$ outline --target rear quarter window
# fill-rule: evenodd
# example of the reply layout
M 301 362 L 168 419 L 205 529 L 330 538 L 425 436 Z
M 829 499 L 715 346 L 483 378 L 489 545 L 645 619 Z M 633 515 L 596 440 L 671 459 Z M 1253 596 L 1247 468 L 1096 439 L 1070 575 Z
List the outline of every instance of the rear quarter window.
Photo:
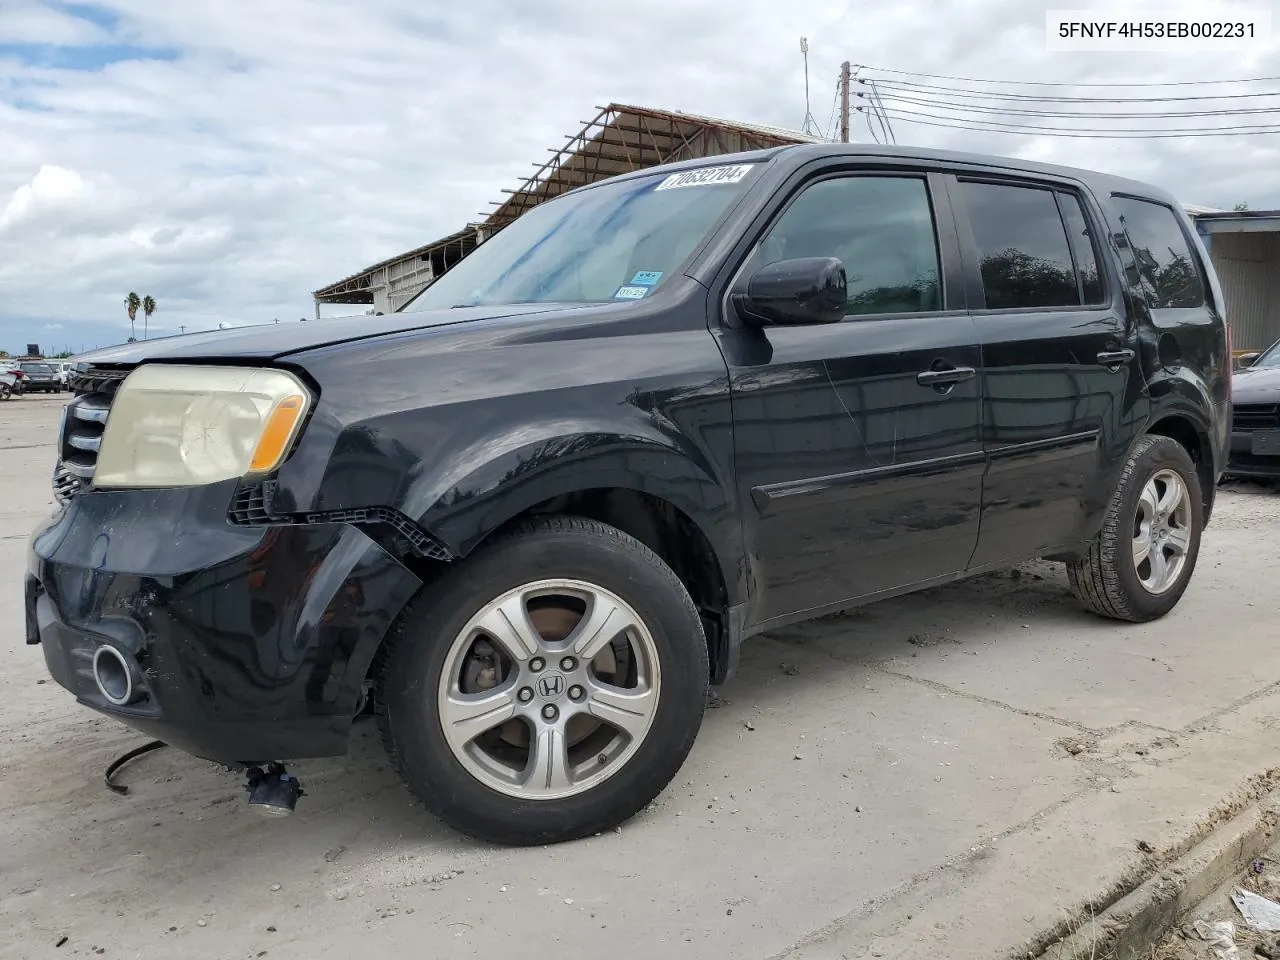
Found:
M 1171 208 L 1158 202 L 1128 197 L 1114 197 L 1113 201 L 1120 214 L 1123 230 L 1128 240 L 1134 260 L 1137 288 L 1150 309 L 1195 308 L 1206 304 L 1201 266 L 1190 246 L 1177 215 Z

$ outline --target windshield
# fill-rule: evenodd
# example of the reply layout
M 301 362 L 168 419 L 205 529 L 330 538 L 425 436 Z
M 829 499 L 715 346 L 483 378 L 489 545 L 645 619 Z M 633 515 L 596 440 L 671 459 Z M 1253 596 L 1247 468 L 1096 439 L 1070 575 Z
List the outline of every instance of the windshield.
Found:
M 39 363 L 27 363 L 22 365 L 24 371 L 34 374 L 50 374 L 53 372 L 51 367 L 47 364 Z
M 420 310 L 495 304 L 562 302 L 576 303 L 642 299 L 663 285 L 701 241 L 750 179 L 752 163 L 701 167 L 667 175 L 661 174 L 600 185 L 539 205 L 490 238 L 404 307 Z
M 1252 365 L 1254 368 L 1263 367 L 1280 367 L 1280 341 L 1277 341 L 1260 356 Z

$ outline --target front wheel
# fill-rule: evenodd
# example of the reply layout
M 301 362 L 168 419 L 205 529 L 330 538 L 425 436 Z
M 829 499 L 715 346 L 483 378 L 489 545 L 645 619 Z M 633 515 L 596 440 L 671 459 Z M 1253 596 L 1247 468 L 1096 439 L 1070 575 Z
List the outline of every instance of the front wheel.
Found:
M 1142 437 L 1131 451 L 1107 511 L 1102 528 L 1084 557 L 1067 565 L 1071 589 L 1086 608 L 1104 617 L 1143 623 L 1164 616 L 1180 601 L 1195 568 L 1203 526 L 1203 501 L 1198 475 L 1191 457 L 1182 445 L 1167 437 L 1152 435 Z
M 0 383 L 0 401 L 11 399 L 12 392 L 11 387 L 6 383 Z
M 409 787 L 430 811 L 461 832 L 487 841 L 525 845 L 572 840 L 614 827 L 641 809 L 663 790 L 683 763 L 699 730 L 707 697 L 708 655 L 699 615 L 682 583 L 658 556 L 630 536 L 604 524 L 579 518 L 554 517 L 532 520 L 466 560 L 425 589 L 402 615 L 385 649 L 374 703 L 385 746 Z

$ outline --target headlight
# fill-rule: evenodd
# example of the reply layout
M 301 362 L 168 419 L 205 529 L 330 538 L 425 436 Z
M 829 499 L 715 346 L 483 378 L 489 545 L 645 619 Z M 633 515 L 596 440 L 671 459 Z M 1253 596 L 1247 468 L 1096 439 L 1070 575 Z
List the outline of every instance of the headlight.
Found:
M 100 450 L 93 483 L 97 487 L 163 487 L 207 484 L 273 470 L 287 455 L 312 402 L 308 389 L 288 372 L 266 369 L 148 364 L 135 369 L 122 384 L 112 404 Z

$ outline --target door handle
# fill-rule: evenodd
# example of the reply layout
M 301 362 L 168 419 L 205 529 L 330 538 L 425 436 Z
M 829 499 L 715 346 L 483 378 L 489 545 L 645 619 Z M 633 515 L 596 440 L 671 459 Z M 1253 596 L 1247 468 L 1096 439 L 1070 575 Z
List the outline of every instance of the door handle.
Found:
M 932 369 L 918 373 L 916 377 L 918 383 L 923 386 L 942 387 L 948 388 L 958 383 L 972 379 L 977 375 L 974 367 L 948 367 L 940 369 Z
M 1113 372 L 1117 370 L 1123 365 L 1132 361 L 1137 356 L 1133 349 L 1126 348 L 1118 350 L 1101 352 L 1097 354 L 1097 359 L 1100 364 L 1107 367 Z

